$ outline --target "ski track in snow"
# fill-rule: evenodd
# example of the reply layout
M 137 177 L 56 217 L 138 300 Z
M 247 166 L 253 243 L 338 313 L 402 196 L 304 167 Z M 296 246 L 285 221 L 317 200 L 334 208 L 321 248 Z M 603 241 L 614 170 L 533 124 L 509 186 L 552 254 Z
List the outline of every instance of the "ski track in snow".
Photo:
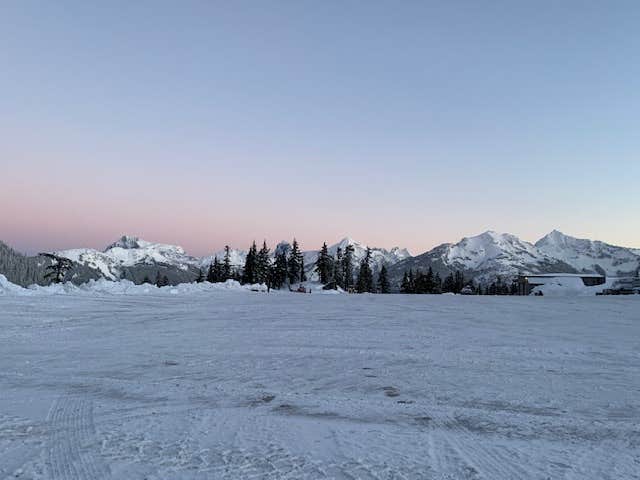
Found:
M 49 470 L 51 479 L 68 480 L 96 480 L 109 478 L 109 470 L 96 453 L 98 447 L 95 432 L 93 417 L 93 407 L 91 399 L 84 398 L 73 395 L 63 395 L 54 402 L 49 413 L 48 418 L 52 432 L 51 442 L 48 450 Z
M 0 298 L 0 472 L 0 478 L 65 479 L 322 479 L 353 480 L 428 479 L 451 480 L 640 479 L 640 346 L 639 299 L 609 297 L 576 299 L 409 296 L 340 296 L 240 294 L 236 292 L 212 292 L 180 296 L 104 297 L 61 296 Z

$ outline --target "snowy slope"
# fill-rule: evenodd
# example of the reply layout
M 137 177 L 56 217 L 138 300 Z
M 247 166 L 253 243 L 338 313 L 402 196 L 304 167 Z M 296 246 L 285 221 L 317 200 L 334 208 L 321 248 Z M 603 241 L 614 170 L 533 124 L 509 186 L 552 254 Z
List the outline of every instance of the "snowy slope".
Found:
M 404 271 L 411 269 L 425 271 L 430 267 L 436 272 L 443 276 L 455 270 L 462 270 L 467 278 L 472 278 L 481 283 L 492 281 L 498 276 L 506 279 L 522 273 L 535 273 L 558 272 L 572 273 L 576 271 L 569 265 L 543 252 L 531 243 L 522 240 L 511 234 L 488 231 L 479 235 L 465 238 L 454 244 L 443 244 L 421 255 L 409 258 L 396 264 L 392 269 L 391 279 L 397 284 Z
M 133 267 L 141 265 L 169 265 L 185 272 L 191 266 L 199 265 L 198 259 L 187 255 L 182 247 L 178 246 L 150 242 L 131 236 L 123 236 L 117 241 L 107 247 L 103 252 L 88 248 L 67 250 L 54 252 L 58 255 L 68 258 L 81 264 L 100 271 L 108 279 L 115 280 L 120 278 L 124 267 Z
M 577 238 L 566 235 L 556 230 L 554 230 L 534 244 L 538 249 L 548 255 L 559 259 L 571 265 L 579 271 L 605 273 L 609 276 L 613 276 L 633 274 L 640 266 L 640 256 L 637 250 L 611 245 L 603 242 Z
M 463 238 L 460 242 L 449 246 L 445 251 L 443 259 L 446 264 L 468 270 L 494 270 L 498 271 L 533 268 L 555 262 L 554 259 L 542 252 L 533 245 L 507 233 L 497 233 L 492 230 L 476 236 Z

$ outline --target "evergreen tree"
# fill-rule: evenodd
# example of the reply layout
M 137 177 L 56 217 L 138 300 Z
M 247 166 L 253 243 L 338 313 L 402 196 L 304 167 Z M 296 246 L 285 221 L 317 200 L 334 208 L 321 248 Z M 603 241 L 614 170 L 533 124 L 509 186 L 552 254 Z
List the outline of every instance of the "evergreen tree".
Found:
M 272 285 L 273 288 L 279 289 L 287 282 L 288 276 L 288 264 L 287 257 L 285 252 L 280 252 L 276 254 L 275 261 L 271 269 L 271 273 Z
M 373 292 L 374 288 L 373 283 L 373 275 L 370 264 L 371 256 L 371 251 L 368 246 L 365 256 L 361 262 L 360 267 L 358 274 L 357 281 L 357 289 L 358 293 Z
M 48 253 L 39 254 L 46 257 L 52 262 L 46 266 L 44 278 L 51 281 L 51 283 L 63 283 L 67 272 L 73 266 L 73 262 L 69 259 Z
M 267 246 L 266 241 L 263 241 L 263 245 L 257 255 L 256 268 L 256 277 L 257 283 L 261 283 L 268 284 L 270 276 L 270 269 L 271 265 L 270 254 L 270 250 Z
M 406 294 L 412 293 L 411 292 L 411 288 L 407 271 L 405 271 L 403 277 L 400 287 L 400 292 Z
M 210 265 L 207 276 L 206 280 L 210 283 L 217 283 L 223 281 L 224 275 L 223 266 L 218 259 L 216 255 L 213 262 Z
M 202 283 L 206 281 L 206 276 L 203 269 L 201 268 L 200 267 L 198 276 L 196 280 L 197 283 Z
M 445 279 L 443 283 L 442 290 L 442 291 L 447 293 L 451 293 L 455 292 L 456 285 L 455 278 L 453 273 L 450 273 Z
M 305 271 L 304 257 L 301 253 L 300 258 L 300 281 L 302 282 L 306 282 L 307 280 L 306 272 Z
M 223 276 L 218 280 L 223 282 L 233 277 L 230 255 L 230 248 L 227 244 L 224 249 L 225 252 L 223 262 L 223 266 L 222 270 Z
M 152 283 L 149 277 L 147 276 L 145 276 L 142 282 L 142 284 L 150 284 Z
M 315 270 L 318 274 L 322 284 L 327 284 L 331 282 L 332 271 L 333 267 L 333 258 L 329 255 L 326 241 L 322 247 L 318 255 L 317 260 L 315 264 Z
M 304 281 L 301 272 L 304 267 L 302 257 L 297 240 L 294 238 L 287 262 L 288 264 L 288 273 L 289 283 L 292 284 Z
M 170 282 L 169 281 L 168 277 L 165 275 L 161 275 L 160 271 L 158 271 L 157 274 L 155 284 L 157 287 L 161 287 L 168 286 Z
M 345 289 L 344 283 L 343 266 L 343 259 L 342 248 L 338 246 L 336 253 L 336 257 L 334 262 L 333 260 L 333 276 L 336 286 Z
M 461 271 L 457 270 L 455 272 L 454 281 L 454 285 L 453 292 L 456 293 L 460 293 L 461 291 L 464 287 L 464 277 Z
M 252 284 L 256 283 L 257 271 L 257 246 L 254 240 L 247 254 L 243 271 L 242 280 L 242 284 Z
M 435 290 L 435 281 L 433 271 L 431 266 L 429 266 L 425 281 L 427 292 L 431 294 L 436 293 Z
M 440 294 L 442 293 L 442 280 L 439 274 L 440 273 L 436 273 L 434 277 L 434 286 L 433 293 Z
M 344 255 L 342 261 L 342 266 L 343 288 L 348 291 L 353 287 L 353 265 L 354 249 L 353 245 L 348 245 L 345 249 Z
M 383 294 L 390 293 L 390 287 L 388 279 L 386 266 L 382 265 L 379 273 L 378 280 L 378 291 Z

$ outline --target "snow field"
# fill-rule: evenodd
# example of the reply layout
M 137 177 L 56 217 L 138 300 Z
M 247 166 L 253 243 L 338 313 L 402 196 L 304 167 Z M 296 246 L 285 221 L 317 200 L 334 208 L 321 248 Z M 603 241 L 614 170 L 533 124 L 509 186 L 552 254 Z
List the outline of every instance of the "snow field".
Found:
M 640 479 L 640 297 L 597 297 L 583 298 L 368 295 L 267 295 L 233 288 L 168 295 L 161 289 L 138 295 L 69 293 L 65 295 L 0 295 L 0 478 L 69 479 L 209 479 L 213 478 L 458 479 Z

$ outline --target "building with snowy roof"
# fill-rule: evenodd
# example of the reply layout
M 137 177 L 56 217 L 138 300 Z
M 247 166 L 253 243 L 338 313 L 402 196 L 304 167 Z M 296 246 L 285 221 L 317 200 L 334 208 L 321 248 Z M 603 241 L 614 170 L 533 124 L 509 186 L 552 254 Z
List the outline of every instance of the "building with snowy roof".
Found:
M 607 278 L 603 275 L 597 274 L 580 274 L 558 273 L 549 273 L 543 274 L 520 275 L 518 278 L 518 295 L 529 295 L 535 287 L 548 284 L 557 284 L 570 279 L 573 281 L 581 280 L 584 286 L 595 286 L 604 284 Z

